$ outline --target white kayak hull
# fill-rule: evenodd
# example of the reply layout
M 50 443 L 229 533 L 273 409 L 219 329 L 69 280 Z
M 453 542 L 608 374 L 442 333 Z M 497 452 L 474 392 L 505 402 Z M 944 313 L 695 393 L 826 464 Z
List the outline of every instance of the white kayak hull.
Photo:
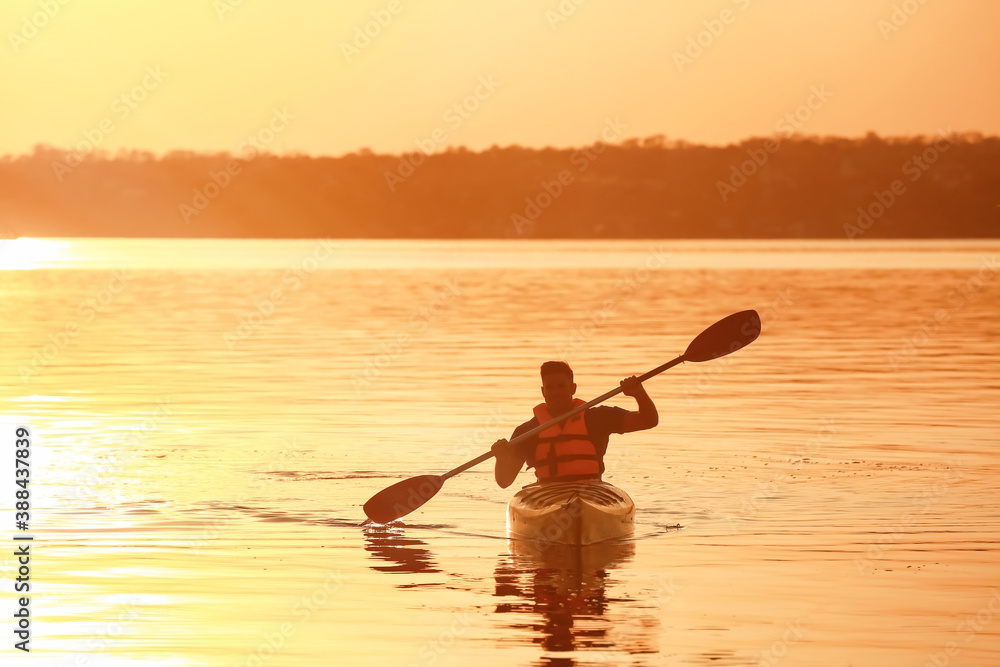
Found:
M 507 532 L 512 539 L 531 540 L 545 543 L 581 546 L 622 539 L 632 536 L 634 529 L 635 504 L 625 491 L 609 483 L 601 481 L 582 482 L 559 482 L 529 485 L 521 489 L 510 501 L 507 508 Z

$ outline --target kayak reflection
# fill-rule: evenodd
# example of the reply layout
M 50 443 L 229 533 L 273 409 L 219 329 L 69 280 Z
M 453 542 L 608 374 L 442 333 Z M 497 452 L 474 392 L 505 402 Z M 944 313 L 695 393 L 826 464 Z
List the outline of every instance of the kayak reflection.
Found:
M 633 542 L 604 543 L 582 547 L 514 540 L 508 540 L 509 556 L 499 562 L 495 571 L 496 586 L 494 596 L 503 599 L 497 602 L 495 612 L 526 615 L 523 619 L 509 618 L 509 628 L 535 630 L 541 634 L 531 640 L 545 650 L 562 652 L 616 647 L 615 651 L 644 652 L 648 647 L 640 645 L 623 647 L 611 636 L 615 623 L 615 605 L 633 601 L 622 597 L 609 597 L 607 592 L 608 572 L 631 559 L 636 548 Z M 629 637 L 630 643 L 646 644 L 642 637 Z
M 371 565 L 372 569 L 383 572 L 404 573 L 436 573 L 441 572 L 434 560 L 426 542 L 415 538 L 406 537 L 403 526 L 390 524 L 373 524 L 364 525 L 365 549 L 377 559 L 391 563 L 393 565 Z

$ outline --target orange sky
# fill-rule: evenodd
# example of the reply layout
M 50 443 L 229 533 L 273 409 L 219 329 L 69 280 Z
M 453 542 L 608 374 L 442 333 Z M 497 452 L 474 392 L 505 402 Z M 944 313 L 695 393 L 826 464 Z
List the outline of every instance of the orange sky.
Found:
M 882 135 L 932 134 L 939 128 L 1000 134 L 1000 3 L 990 0 L 844 0 L 835 3 L 794 0 L 646 0 L 614 3 L 603 0 L 511 0 L 489 3 L 449 0 L 300 1 L 252 0 L 183 0 L 155 3 L 98 0 L 5 0 L 0 15 L 5 34 L 0 79 L 7 100 L 1 107 L 0 154 L 29 152 L 38 143 L 66 147 L 137 148 L 161 152 L 176 149 L 237 151 L 249 135 L 272 151 L 340 155 L 366 146 L 383 153 L 464 145 L 479 150 L 493 145 L 566 146 L 660 134 L 693 142 L 719 144 L 796 129 L 805 134 L 858 136 L 872 129 Z M 366 27 L 375 36 L 357 38 Z

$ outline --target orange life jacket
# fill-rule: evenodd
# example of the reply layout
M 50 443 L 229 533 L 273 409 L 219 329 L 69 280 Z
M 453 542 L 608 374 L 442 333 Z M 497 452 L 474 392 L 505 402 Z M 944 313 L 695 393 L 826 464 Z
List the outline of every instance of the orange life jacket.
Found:
M 539 434 L 534 454 L 535 477 L 540 481 L 567 481 L 601 478 L 601 458 L 587 432 L 584 411 L 559 424 L 546 429 Z M 534 407 L 533 413 L 541 425 L 553 420 L 544 402 Z M 574 408 L 585 403 L 579 398 L 573 400 Z

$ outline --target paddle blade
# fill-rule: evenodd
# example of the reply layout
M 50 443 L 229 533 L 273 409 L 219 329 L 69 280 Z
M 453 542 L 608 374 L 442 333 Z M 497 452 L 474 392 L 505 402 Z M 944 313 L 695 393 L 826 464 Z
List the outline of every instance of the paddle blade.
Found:
M 685 361 L 702 362 L 722 357 L 738 350 L 756 340 L 761 330 L 761 322 L 756 310 L 747 310 L 732 314 L 715 323 L 704 331 L 691 342 L 683 356 Z
M 399 482 L 379 492 L 366 502 L 363 507 L 365 513 L 374 523 L 386 523 L 402 517 L 414 511 L 436 495 L 444 483 L 444 479 L 436 475 L 423 475 Z

